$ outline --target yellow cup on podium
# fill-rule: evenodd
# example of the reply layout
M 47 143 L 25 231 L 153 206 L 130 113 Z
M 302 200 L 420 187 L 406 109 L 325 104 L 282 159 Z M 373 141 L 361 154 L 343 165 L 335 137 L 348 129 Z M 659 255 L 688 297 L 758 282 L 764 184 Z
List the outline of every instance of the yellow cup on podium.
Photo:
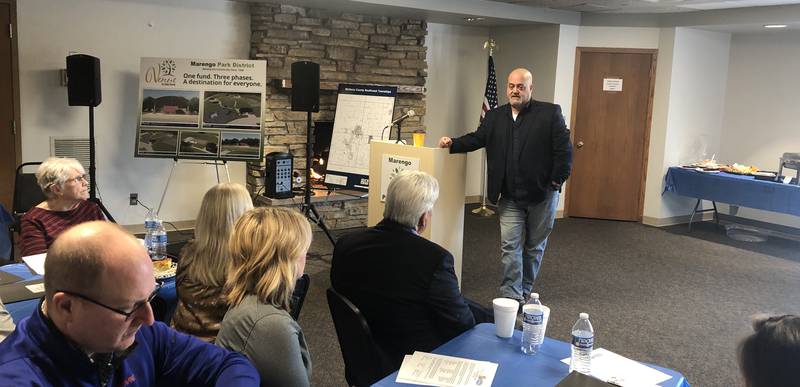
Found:
M 422 147 L 424 146 L 425 136 L 425 132 L 423 131 L 416 131 L 412 133 L 413 143 L 414 147 Z

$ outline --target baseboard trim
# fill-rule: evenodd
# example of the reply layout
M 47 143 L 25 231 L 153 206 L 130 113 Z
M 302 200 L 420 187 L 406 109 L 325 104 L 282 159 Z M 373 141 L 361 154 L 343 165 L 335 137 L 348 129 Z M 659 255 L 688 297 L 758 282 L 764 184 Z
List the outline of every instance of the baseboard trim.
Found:
M 467 195 L 465 198 L 465 204 L 477 204 L 482 202 L 482 196 L 480 195 Z
M 682 215 L 678 216 L 663 218 L 657 218 L 653 217 L 643 216 L 642 221 L 643 224 L 656 227 L 663 227 L 675 225 L 680 224 L 688 224 L 691 218 L 691 215 Z M 713 213 L 709 212 L 708 213 L 704 213 L 695 217 L 694 221 L 702 221 L 713 220 Z

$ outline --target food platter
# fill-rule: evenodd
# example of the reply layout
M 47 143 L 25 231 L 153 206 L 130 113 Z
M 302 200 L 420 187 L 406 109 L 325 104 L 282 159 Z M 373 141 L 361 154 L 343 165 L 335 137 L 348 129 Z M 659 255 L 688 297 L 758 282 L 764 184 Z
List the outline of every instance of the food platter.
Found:
M 176 274 L 177 266 L 177 262 L 172 261 L 172 260 L 168 258 L 162 261 L 153 261 L 154 271 L 154 275 L 155 279 L 166 279 L 174 277 Z

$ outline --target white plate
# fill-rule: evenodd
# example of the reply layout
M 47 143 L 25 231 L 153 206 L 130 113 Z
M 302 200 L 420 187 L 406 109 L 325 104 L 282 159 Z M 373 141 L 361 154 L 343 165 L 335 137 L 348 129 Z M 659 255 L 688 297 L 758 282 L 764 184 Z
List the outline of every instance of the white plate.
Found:
M 169 269 L 160 272 L 154 271 L 154 275 L 155 279 L 166 279 L 174 277 L 176 274 L 177 264 L 178 263 L 173 261 L 172 264 Z
M 756 171 L 758 172 L 753 172 L 750 174 L 756 176 L 771 177 L 775 177 L 776 175 L 775 173 L 769 172 L 762 172 Z

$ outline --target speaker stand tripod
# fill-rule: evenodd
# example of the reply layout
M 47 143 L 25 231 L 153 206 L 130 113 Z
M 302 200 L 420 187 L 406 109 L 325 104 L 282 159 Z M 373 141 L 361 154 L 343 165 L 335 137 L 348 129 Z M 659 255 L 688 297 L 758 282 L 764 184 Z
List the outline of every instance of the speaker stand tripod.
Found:
M 96 203 L 104 214 L 107 220 L 116 223 L 114 219 L 102 202 L 96 195 L 96 178 L 95 155 L 95 146 L 94 123 L 94 106 L 89 106 L 89 174 L 90 176 L 89 201 Z
M 307 131 L 306 154 L 306 169 L 305 182 L 304 199 L 301 210 L 308 219 L 319 227 L 326 235 L 334 247 L 336 243 L 335 240 L 319 214 L 316 208 L 311 202 L 311 173 L 313 149 L 312 148 L 312 134 L 311 113 L 310 110 L 307 114 Z

